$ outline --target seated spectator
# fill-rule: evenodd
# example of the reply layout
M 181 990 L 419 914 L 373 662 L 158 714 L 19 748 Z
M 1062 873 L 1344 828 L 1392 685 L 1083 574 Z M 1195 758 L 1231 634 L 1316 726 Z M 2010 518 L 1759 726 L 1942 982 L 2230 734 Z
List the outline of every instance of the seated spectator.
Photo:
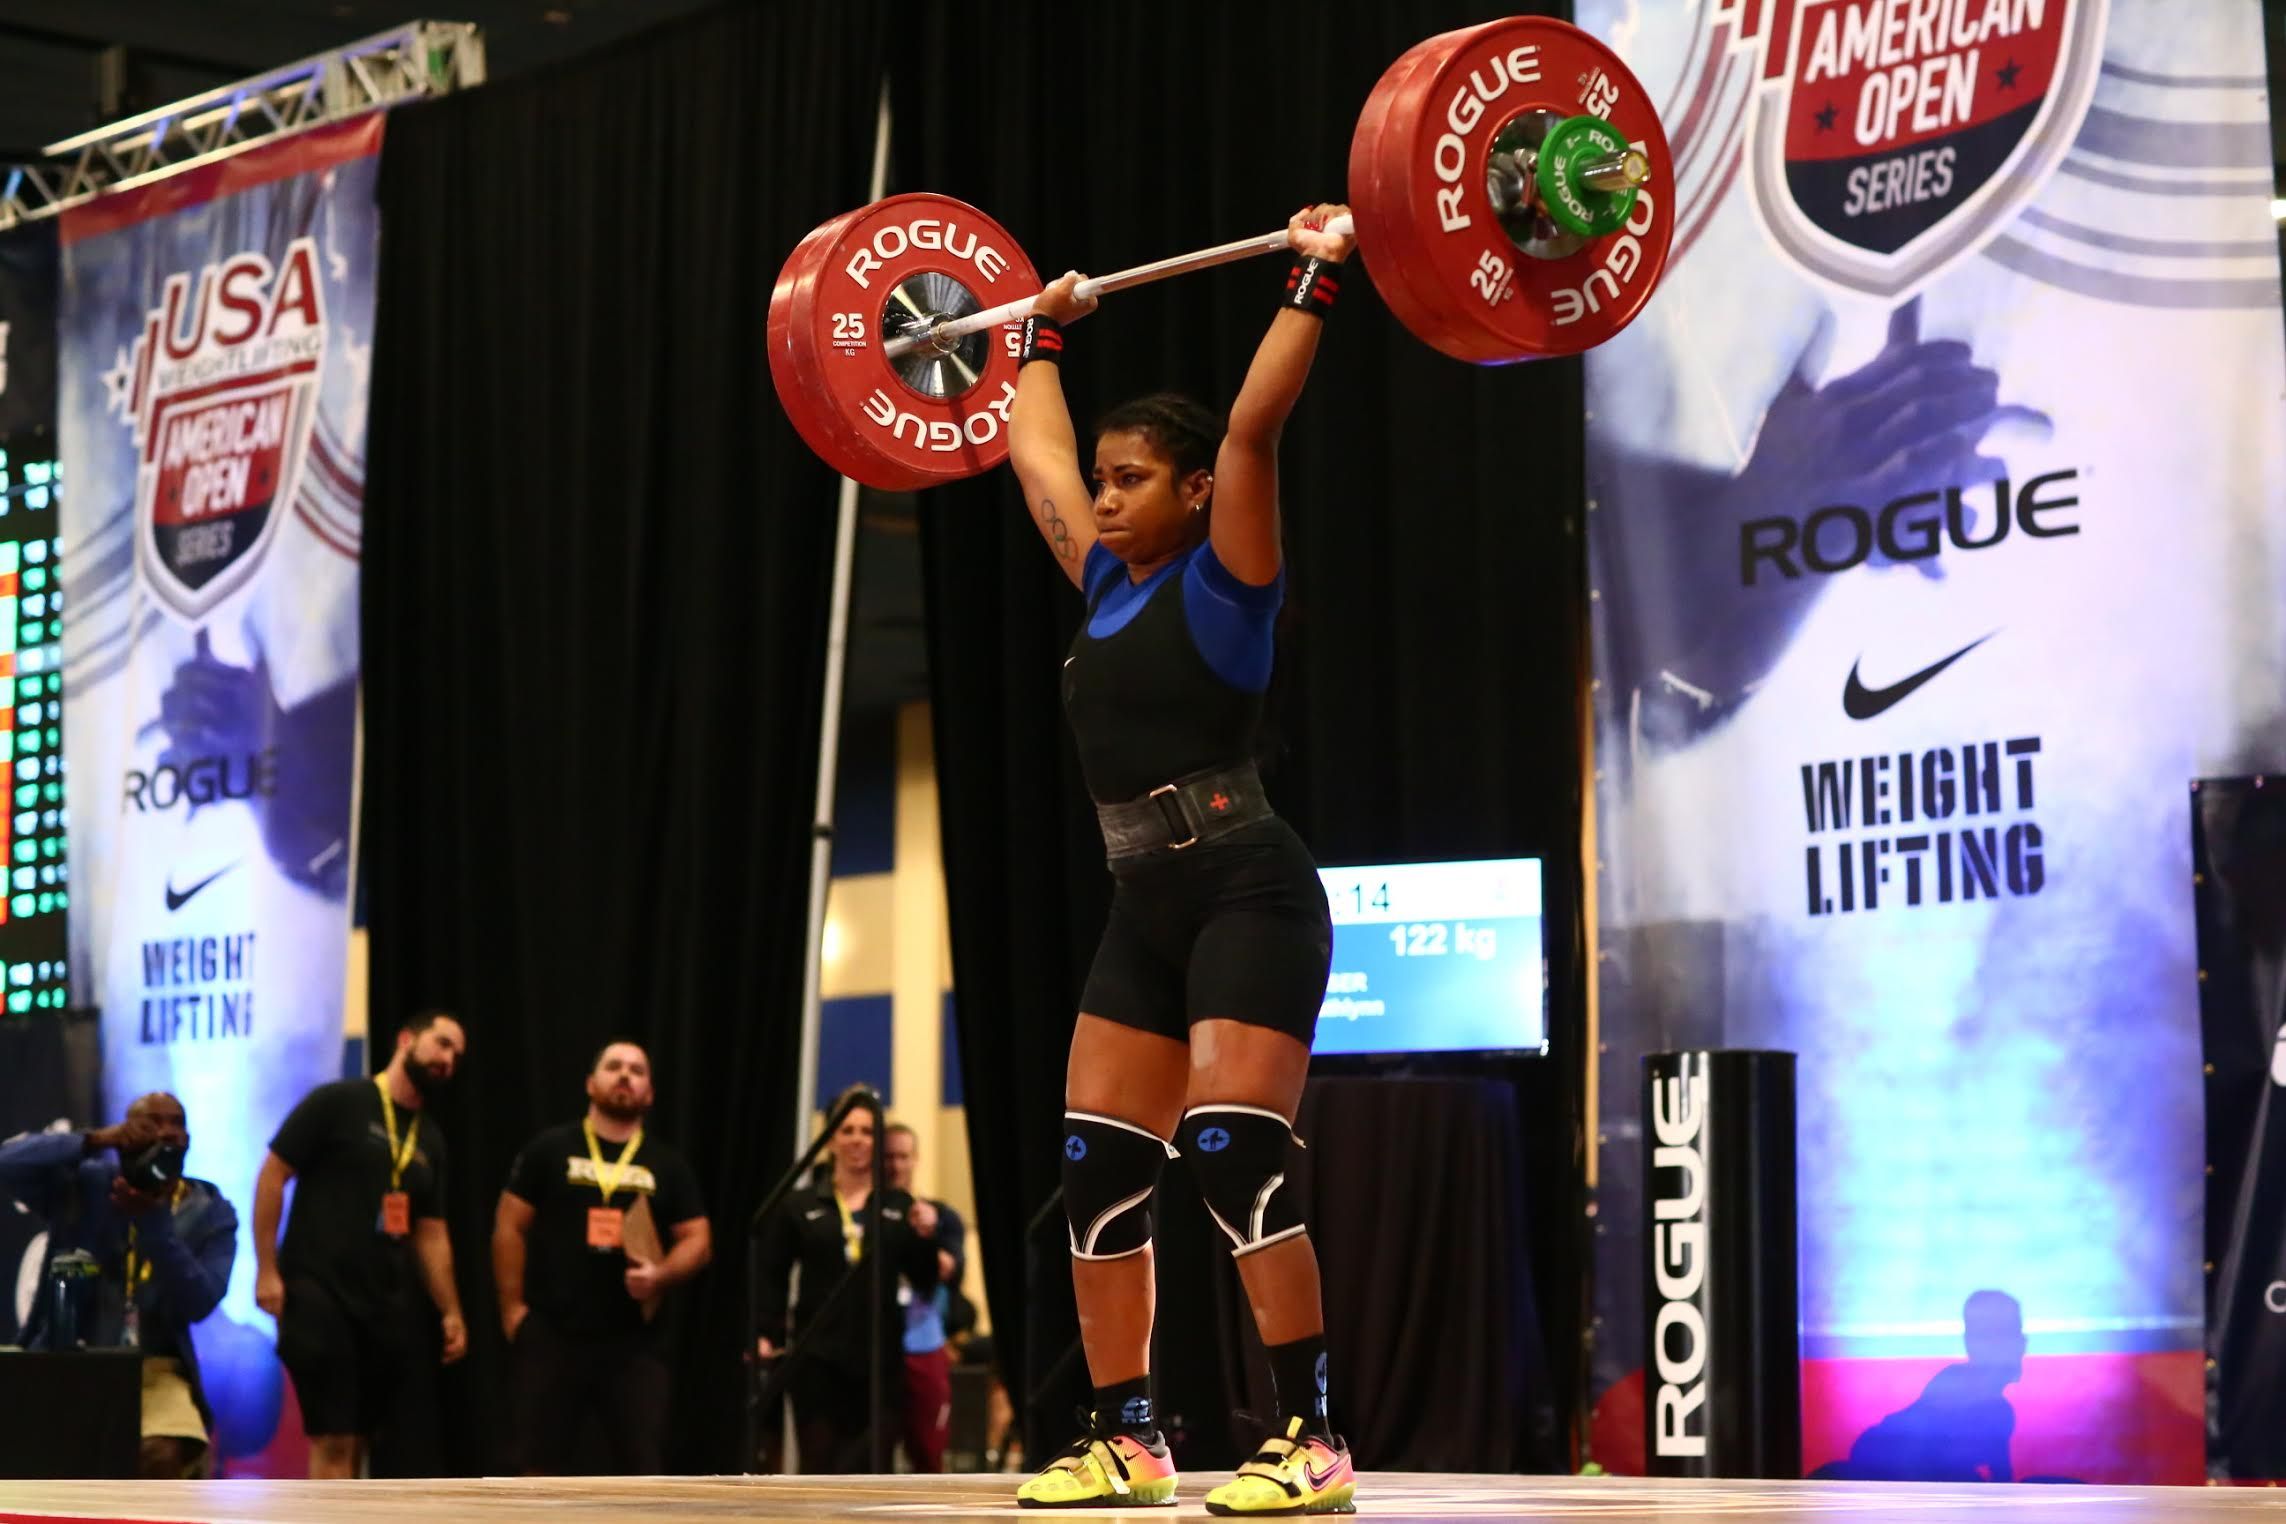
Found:
M 99 1262 L 103 1279 L 94 1328 L 81 1330 L 81 1343 L 139 1347 L 143 1353 L 141 1476 L 162 1480 L 202 1476 L 208 1471 L 212 1417 L 200 1385 L 191 1328 L 215 1309 L 227 1286 L 235 1258 L 238 1219 L 232 1206 L 210 1182 L 182 1175 L 190 1140 L 184 1108 L 173 1095 L 153 1092 L 134 1101 L 119 1125 L 89 1131 L 29 1134 L 0 1145 L 0 1189 L 49 1224 L 48 1256 L 80 1250 Z M 44 1348 L 49 1342 L 44 1298 L 25 1329 L 28 1344 Z

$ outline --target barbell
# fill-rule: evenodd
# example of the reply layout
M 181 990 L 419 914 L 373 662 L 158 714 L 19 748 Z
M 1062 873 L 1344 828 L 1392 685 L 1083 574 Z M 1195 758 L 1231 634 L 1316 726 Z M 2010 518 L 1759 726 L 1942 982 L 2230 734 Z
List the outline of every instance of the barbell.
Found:
M 1386 306 L 1415 337 L 1455 359 L 1490 365 L 1581 352 L 1614 336 L 1642 311 L 1667 261 L 1674 225 L 1674 171 L 1651 99 L 1613 52 L 1581 29 L 1552 19 L 1521 16 L 1444 33 L 1412 47 L 1386 70 L 1369 96 L 1350 141 L 1348 197 L 1356 246 Z M 913 490 L 989 470 L 1006 458 L 1022 324 L 1043 284 L 1034 265 L 1008 231 L 979 209 L 946 196 L 910 192 L 838 215 L 809 232 L 783 264 L 771 297 L 767 338 L 773 381 L 790 419 L 809 447 L 841 473 L 882 490 Z M 1090 279 L 1080 289 L 1091 297 L 1287 248 L 1284 228 Z

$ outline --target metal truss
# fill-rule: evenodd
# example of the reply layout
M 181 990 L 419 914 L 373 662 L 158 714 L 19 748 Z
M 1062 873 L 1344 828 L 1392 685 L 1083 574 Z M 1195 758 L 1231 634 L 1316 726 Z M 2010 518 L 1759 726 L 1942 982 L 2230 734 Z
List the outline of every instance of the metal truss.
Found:
M 110 190 L 140 185 L 261 143 L 415 98 L 441 95 L 483 83 L 484 51 L 480 28 L 470 22 L 413 21 L 380 34 L 44 147 L 42 163 L 0 167 L 0 229 L 51 216 Z

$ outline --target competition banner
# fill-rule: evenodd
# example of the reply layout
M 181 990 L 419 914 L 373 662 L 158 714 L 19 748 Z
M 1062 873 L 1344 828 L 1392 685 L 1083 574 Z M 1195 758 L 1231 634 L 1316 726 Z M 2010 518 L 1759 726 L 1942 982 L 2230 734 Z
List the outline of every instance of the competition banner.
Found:
M 1640 1058 L 1664 1049 L 1773 1048 L 1797 1053 L 1805 1469 L 1823 1477 L 2195 1483 L 2202 1477 L 2202 1061 L 2187 805 L 2192 778 L 2286 766 L 2286 463 L 2278 421 L 2286 389 L 2259 4 L 2228 0 L 1580 0 L 1579 21 L 1613 43 L 1661 103 L 1677 164 L 1674 259 L 1644 319 L 1587 358 L 1601 1023 L 1596 1458 L 1628 1470 L 1697 1442 L 1704 1352 L 1643 1329 Z
M 276 1431 L 283 1389 L 270 1320 L 253 1307 L 252 1193 L 269 1137 L 296 1099 L 341 1071 L 357 705 L 360 508 L 378 233 L 374 191 L 383 119 L 378 115 L 305 133 L 65 213 L 60 331 L 64 713 L 73 881 L 69 910 L 71 1002 L 101 1010 L 106 1117 L 143 1092 L 168 1089 L 183 1099 L 193 1136 L 189 1170 L 216 1183 L 238 1208 L 244 1236 L 229 1292 L 196 1341 L 226 1459 L 259 1453 Z

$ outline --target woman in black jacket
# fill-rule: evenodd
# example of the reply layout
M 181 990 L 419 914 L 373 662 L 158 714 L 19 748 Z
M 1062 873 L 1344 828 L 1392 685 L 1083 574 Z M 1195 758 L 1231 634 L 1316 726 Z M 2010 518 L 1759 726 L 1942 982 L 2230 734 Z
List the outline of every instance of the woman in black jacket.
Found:
M 868 1255 L 885 1253 L 881 1328 L 883 1419 L 893 1436 L 902 1399 L 903 1322 L 898 1303 L 902 1284 L 932 1292 L 937 1279 L 934 1208 L 900 1190 L 885 1187 L 878 1205 L 872 1198 L 874 1119 L 869 1109 L 856 1108 L 843 1119 L 830 1145 L 831 1168 L 820 1167 L 808 1189 L 794 1191 L 764 1223 L 755 1250 L 756 1302 L 760 1316 L 758 1353 L 766 1362 L 788 1354 L 793 1362 L 786 1384 L 793 1403 L 803 1473 L 868 1472 L 871 1326 L 867 1317 Z M 787 1340 L 788 1279 L 796 1263 L 803 1271 Z M 837 1298 L 832 1295 L 846 1274 L 858 1281 Z

